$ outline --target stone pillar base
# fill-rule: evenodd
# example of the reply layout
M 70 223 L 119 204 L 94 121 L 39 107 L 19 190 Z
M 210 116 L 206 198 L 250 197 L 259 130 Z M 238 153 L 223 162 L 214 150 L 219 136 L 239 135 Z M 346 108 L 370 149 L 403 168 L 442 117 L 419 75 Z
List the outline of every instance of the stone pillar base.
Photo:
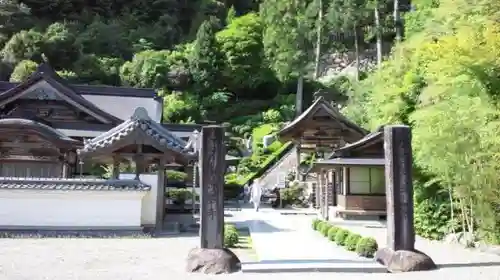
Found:
M 241 262 L 237 256 L 230 250 L 225 248 L 223 249 L 214 249 L 194 248 L 189 252 L 187 260 L 187 268 L 186 268 L 188 272 L 199 272 L 207 274 L 225 274 L 237 272 L 241 270 Z
M 394 273 L 400 272 L 421 271 L 432 270 L 437 268 L 437 267 L 433 260 L 429 256 L 424 253 L 417 250 L 410 251 L 404 250 L 393 251 L 392 249 L 388 248 L 384 248 L 377 251 L 375 255 L 375 260 L 379 263 L 385 266 L 389 272 Z

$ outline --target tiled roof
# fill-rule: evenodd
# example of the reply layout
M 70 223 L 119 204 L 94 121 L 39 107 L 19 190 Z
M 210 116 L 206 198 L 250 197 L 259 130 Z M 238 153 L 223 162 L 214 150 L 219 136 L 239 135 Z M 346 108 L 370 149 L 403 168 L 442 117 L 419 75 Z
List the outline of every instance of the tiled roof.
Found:
M 14 178 L 0 177 L 0 190 L 10 189 L 27 190 L 51 190 L 74 191 L 150 191 L 151 186 L 137 180 L 111 180 L 89 179 L 82 179 L 40 178 Z
M 147 112 L 144 108 L 138 107 L 132 117 L 121 124 L 110 130 L 84 143 L 84 147 L 77 152 L 81 155 L 86 155 L 111 146 L 116 143 L 132 135 L 136 132 L 142 132 L 151 140 L 155 143 L 155 147 L 164 150 L 173 151 L 182 154 L 188 155 L 185 151 L 187 143 L 163 127 L 158 123 L 149 118 Z

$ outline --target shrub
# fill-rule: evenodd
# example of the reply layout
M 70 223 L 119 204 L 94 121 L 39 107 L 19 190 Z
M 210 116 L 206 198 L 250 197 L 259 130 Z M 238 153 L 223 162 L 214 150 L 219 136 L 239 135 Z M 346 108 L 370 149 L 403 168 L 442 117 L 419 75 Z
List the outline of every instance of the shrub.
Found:
M 362 236 L 358 234 L 354 233 L 350 233 L 345 240 L 345 246 L 347 250 L 351 251 L 355 251 L 357 247 L 358 242 L 362 239 Z
M 175 204 L 181 204 L 181 205 L 185 203 L 185 201 L 192 198 L 192 191 L 184 188 L 180 188 L 182 189 L 171 189 L 166 192 L 166 197 L 170 199 L 172 199 Z M 196 195 L 195 199 L 199 199 L 198 195 Z
M 318 230 L 318 228 L 319 224 L 323 221 L 320 219 L 316 219 L 318 218 L 312 220 L 312 229 L 314 230 Z
M 172 170 L 167 170 L 166 172 L 167 176 L 167 180 L 170 181 L 181 182 L 185 182 L 187 178 L 187 174 L 183 172 Z
M 335 237 L 335 243 L 340 246 L 344 246 L 345 245 L 345 241 L 350 232 L 348 230 L 344 229 L 339 229 L 336 234 Z
M 230 248 L 234 247 L 239 241 L 239 234 L 235 226 L 233 225 L 225 225 L 224 230 L 224 246 Z
M 327 223 L 325 223 L 322 228 L 321 233 L 322 235 L 326 237 L 328 236 L 328 232 L 329 230 L 332 226 L 331 224 Z
M 375 254 L 378 249 L 378 245 L 375 239 L 370 237 L 364 237 L 366 238 L 361 238 L 358 242 L 356 246 L 356 250 L 355 250 L 358 255 L 363 257 L 372 258 Z
M 337 233 L 340 229 L 339 227 L 333 226 L 328 230 L 328 234 L 327 236 L 330 241 L 335 241 L 335 237 Z
M 322 232 L 322 228 L 327 224 L 325 221 L 320 221 L 317 226 L 316 230 L 320 232 Z

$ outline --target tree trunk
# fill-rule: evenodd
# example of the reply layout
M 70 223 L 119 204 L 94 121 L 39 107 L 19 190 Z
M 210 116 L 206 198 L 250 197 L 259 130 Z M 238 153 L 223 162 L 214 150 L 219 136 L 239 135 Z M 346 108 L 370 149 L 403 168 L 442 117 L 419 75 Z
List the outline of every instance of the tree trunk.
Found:
M 401 42 L 403 34 L 402 25 L 399 7 L 399 0 L 394 0 L 394 10 L 393 14 L 394 20 L 395 29 L 396 37 L 396 41 L 397 43 Z
M 356 66 L 355 77 L 356 81 L 359 81 L 360 73 L 359 75 L 360 69 L 360 58 L 359 47 L 358 32 L 358 28 L 355 24 L 354 29 L 354 37 L 355 55 Z
M 303 71 L 300 71 L 297 82 L 296 104 L 296 117 L 298 117 L 301 113 L 302 115 L 303 99 L 303 92 L 304 76 Z
M 375 23 L 376 27 L 376 39 L 377 59 L 377 66 L 380 67 L 382 62 L 382 30 L 380 22 L 380 14 L 378 6 L 378 3 L 377 3 L 374 10 Z
M 319 2 L 319 7 L 317 23 L 317 33 L 316 44 L 315 63 L 314 76 L 314 80 L 318 80 L 320 73 L 320 69 L 321 49 L 321 41 L 322 33 L 323 13 L 323 2 L 322 0 L 318 0 Z

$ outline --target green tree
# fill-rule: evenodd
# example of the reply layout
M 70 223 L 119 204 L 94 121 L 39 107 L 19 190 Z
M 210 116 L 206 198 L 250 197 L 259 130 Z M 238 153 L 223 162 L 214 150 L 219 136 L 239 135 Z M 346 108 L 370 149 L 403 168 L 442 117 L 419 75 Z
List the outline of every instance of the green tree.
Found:
M 78 60 L 81 54 L 81 47 L 76 42 L 75 30 L 72 30 L 65 24 L 57 22 L 50 25 L 45 32 L 43 39 L 44 41 L 43 52 L 48 59 L 50 65 L 56 69 L 66 69 L 71 68 L 73 63 Z
M 37 62 L 41 62 L 42 58 L 43 40 L 43 36 L 41 33 L 34 30 L 28 30 L 30 31 L 23 30 L 18 33 L 14 34 L 5 45 L 2 51 L 3 61 L 15 65 L 23 60 L 32 60 Z
M 314 22 L 317 18 L 309 19 L 307 8 L 311 1 L 287 0 L 264 0 L 260 7 L 260 12 L 264 25 L 264 36 L 263 40 L 265 53 L 271 67 L 276 73 L 279 79 L 283 81 L 288 80 L 292 77 L 297 77 L 297 94 L 302 96 L 304 89 L 304 79 L 308 72 L 308 67 L 314 55 L 314 28 L 312 28 L 311 20 Z
M 17 64 L 12 73 L 10 79 L 11 82 L 21 82 L 27 79 L 31 74 L 37 70 L 38 65 L 39 64 L 35 62 L 30 60 L 24 60 Z
M 229 90 L 241 97 L 245 89 L 255 89 L 273 77 L 267 67 L 264 58 L 264 52 L 262 40 L 263 23 L 256 13 L 251 13 L 235 19 L 223 30 L 216 34 L 217 41 L 224 59 L 224 65 L 222 69 L 222 73 L 225 82 Z M 250 96 L 242 96 L 249 98 Z
M 203 22 L 198 31 L 191 55 L 189 58 L 189 67 L 195 86 L 195 91 L 201 96 L 208 96 L 217 89 L 220 83 L 221 72 L 222 64 L 221 66 L 222 59 L 218 43 L 215 36 L 216 30 L 218 24 L 214 18 Z

